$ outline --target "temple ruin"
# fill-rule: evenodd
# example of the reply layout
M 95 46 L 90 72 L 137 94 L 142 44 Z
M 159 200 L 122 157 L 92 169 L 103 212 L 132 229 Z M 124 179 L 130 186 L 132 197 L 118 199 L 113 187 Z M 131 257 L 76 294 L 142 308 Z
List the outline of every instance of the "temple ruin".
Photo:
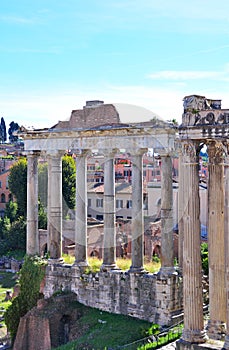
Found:
M 228 282 L 229 260 L 229 206 L 228 202 L 229 190 L 229 161 L 228 152 L 229 110 L 221 110 L 221 101 L 206 99 L 205 97 L 192 95 L 184 97 L 184 112 L 179 129 L 170 123 L 150 121 L 135 123 L 124 123 L 115 106 L 98 101 L 89 101 L 83 109 L 74 111 L 68 121 L 58 123 L 50 129 L 34 130 L 21 130 L 28 159 L 27 208 L 27 254 L 35 255 L 39 250 L 38 233 L 38 183 L 37 162 L 40 155 L 44 153 L 48 161 L 48 249 L 50 256 L 46 273 L 45 298 L 50 297 L 55 291 L 66 290 L 76 293 L 78 301 L 102 310 L 129 315 L 164 325 L 172 325 L 179 314 L 184 310 L 184 330 L 181 340 L 176 344 L 179 349 L 191 348 L 193 344 L 208 343 L 208 338 L 224 340 L 224 348 L 229 350 L 229 335 L 225 327 L 229 322 Z M 162 163 L 161 204 L 162 239 L 161 244 L 161 270 L 156 274 L 145 273 L 143 266 L 143 246 L 142 155 L 150 148 L 161 155 Z M 87 157 L 95 148 L 104 154 L 104 237 L 103 260 L 100 272 L 94 276 L 84 274 L 87 264 L 87 185 L 86 181 Z M 116 265 L 115 240 L 115 196 L 114 157 L 119 149 L 125 149 L 131 154 L 132 168 L 132 215 L 131 268 L 125 272 L 119 270 Z M 76 198 L 75 221 L 75 262 L 71 266 L 63 264 L 62 255 L 62 180 L 61 157 L 69 148 L 76 154 Z M 199 157 L 199 153 L 203 145 L 207 146 L 209 158 L 208 207 L 209 279 L 209 320 L 206 328 L 203 315 L 202 277 L 200 249 Z M 180 158 L 179 185 L 179 272 L 174 268 L 173 253 L 173 235 L 172 156 L 174 151 L 179 149 Z

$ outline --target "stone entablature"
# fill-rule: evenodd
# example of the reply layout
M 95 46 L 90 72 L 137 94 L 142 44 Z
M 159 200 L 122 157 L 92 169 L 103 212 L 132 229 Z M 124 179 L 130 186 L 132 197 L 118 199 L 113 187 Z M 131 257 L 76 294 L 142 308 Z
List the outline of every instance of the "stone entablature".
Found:
M 182 123 L 179 128 L 179 135 L 181 140 L 190 139 L 195 140 L 199 140 L 218 139 L 222 140 L 229 137 L 229 109 L 221 109 L 221 100 L 212 100 L 208 99 L 203 96 L 198 96 L 194 95 L 192 96 L 188 96 L 184 98 L 184 112 L 182 118 Z
M 74 130 L 63 130 L 58 132 L 48 129 L 38 133 L 36 130 L 26 132 L 26 134 L 22 134 L 25 141 L 25 151 L 35 151 L 33 150 L 49 152 L 53 151 L 80 150 L 84 149 L 91 150 L 97 149 L 102 151 L 104 150 L 119 149 L 136 150 L 142 148 L 152 148 L 159 153 L 163 152 L 168 153 L 173 153 L 175 146 L 174 146 L 176 130 L 173 126 L 156 127 L 152 122 L 152 126 L 147 123 L 145 127 L 143 122 L 141 125 L 125 127 L 127 126 L 104 128 L 100 128 L 96 130 L 86 130 L 82 131 Z

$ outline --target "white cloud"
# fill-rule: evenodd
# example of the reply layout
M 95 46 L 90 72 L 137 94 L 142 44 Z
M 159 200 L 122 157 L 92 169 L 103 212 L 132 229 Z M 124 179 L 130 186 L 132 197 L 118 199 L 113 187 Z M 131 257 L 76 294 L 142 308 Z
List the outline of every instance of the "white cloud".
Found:
M 218 78 L 223 73 L 215 71 L 181 71 L 163 70 L 165 71 L 161 71 L 150 74 L 149 77 L 152 79 L 181 80 L 191 80 L 211 78 Z
M 165 87 L 132 85 L 124 86 L 105 85 L 99 88 L 94 86 L 90 87 L 73 87 L 68 91 L 53 91 L 50 95 L 50 91 L 43 91 L 36 94 L 28 91 L 21 93 L 0 93 L 0 112 L 7 124 L 13 120 L 20 125 L 31 126 L 38 128 L 50 127 L 55 124 L 60 120 L 64 121 L 69 119 L 72 110 L 77 109 L 81 109 L 85 104 L 86 100 L 92 100 L 97 99 L 102 100 L 106 103 L 110 103 L 122 105 L 128 104 L 134 106 L 130 110 L 133 116 L 127 120 L 122 120 L 122 122 L 135 122 L 143 120 L 138 118 L 138 110 L 144 112 L 144 116 L 151 119 L 151 115 L 147 110 L 152 111 L 152 115 L 156 115 L 165 121 L 174 118 L 181 124 L 183 109 L 183 100 L 184 96 L 194 94 L 206 96 L 208 98 L 222 99 L 222 106 L 229 109 L 229 92 L 224 83 L 223 88 L 219 89 L 213 84 L 211 87 L 207 84 L 200 88 L 199 84 L 195 86 L 189 84 L 185 87 L 174 84 Z
M 182 70 L 164 70 L 152 73 L 148 76 L 150 79 L 157 80 L 173 80 L 171 81 L 181 80 L 185 81 L 186 80 L 196 80 L 209 79 L 221 81 L 228 81 L 229 77 L 229 73 L 228 64 L 226 64 L 223 71 L 209 71 L 201 70 L 197 71 L 193 70 L 188 71 Z
M 19 16 L 9 15 L 3 15 L 1 16 L 0 17 L 0 21 L 2 21 L 12 24 L 34 24 L 34 19 L 32 19 L 28 17 Z

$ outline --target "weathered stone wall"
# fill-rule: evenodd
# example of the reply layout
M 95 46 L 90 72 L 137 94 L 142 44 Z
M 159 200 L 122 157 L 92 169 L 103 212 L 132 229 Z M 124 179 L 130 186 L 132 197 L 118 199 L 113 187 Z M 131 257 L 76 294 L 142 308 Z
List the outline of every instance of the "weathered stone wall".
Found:
M 106 311 L 114 313 L 128 315 L 160 324 L 161 325 L 169 325 L 173 323 L 173 317 L 181 311 L 182 307 L 182 286 L 180 276 L 173 274 L 166 278 L 157 274 L 137 274 L 119 271 L 101 272 L 94 275 L 80 274 L 79 270 L 74 266 L 58 265 L 48 265 L 46 273 L 46 282 L 44 290 L 45 298 L 49 298 L 57 291 L 71 291 L 77 295 L 77 300 L 85 305 L 97 308 Z

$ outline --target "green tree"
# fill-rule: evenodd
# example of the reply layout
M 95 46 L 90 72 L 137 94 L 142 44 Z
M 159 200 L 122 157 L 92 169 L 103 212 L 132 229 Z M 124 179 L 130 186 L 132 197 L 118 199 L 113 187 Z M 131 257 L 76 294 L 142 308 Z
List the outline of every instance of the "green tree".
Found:
M 13 143 L 17 141 L 18 140 L 18 136 L 14 135 L 14 134 L 19 128 L 19 126 L 17 122 L 16 124 L 13 120 L 9 125 L 10 126 L 8 130 L 9 138 L 10 142 Z
M 47 202 L 48 184 L 48 166 L 47 162 L 43 163 L 39 163 L 38 166 L 38 195 L 40 199 L 41 204 L 46 208 L 47 206 Z
M 7 243 L 7 251 L 9 252 L 20 251 L 24 253 L 25 255 L 26 249 L 26 222 L 24 217 L 20 216 L 17 220 L 12 223 L 9 230 L 8 231 L 5 239 Z
M 10 223 L 10 219 L 6 216 L 2 217 L 4 218 L 0 218 L 0 239 L 3 240 L 5 239 L 11 226 Z
M 62 190 L 64 202 L 63 206 L 64 212 L 65 213 L 66 213 L 68 209 L 74 209 L 75 205 L 76 184 L 76 167 L 74 159 L 71 156 L 65 155 L 62 160 Z
M 17 163 L 12 166 L 9 177 L 9 188 L 13 195 L 15 196 L 18 207 L 18 215 L 26 217 L 27 195 L 27 162 L 26 158 L 20 158 Z M 73 209 L 75 205 L 76 174 L 76 169 L 75 162 L 73 158 L 69 156 L 64 156 L 62 160 L 62 183 L 63 203 L 64 213 L 67 213 L 67 209 Z M 47 206 L 48 177 L 48 167 L 47 163 L 43 163 L 38 165 L 38 187 L 40 202 L 43 207 L 43 211 Z
M 16 202 L 11 201 L 6 204 L 5 214 L 4 212 L 5 216 L 5 217 L 9 218 L 10 222 L 11 223 L 15 221 L 16 221 L 18 214 L 17 216 L 18 210 L 18 206 Z
M 26 256 L 21 271 L 20 269 L 19 280 L 20 291 L 18 297 L 14 298 L 12 303 L 6 311 L 4 317 L 7 328 L 10 333 L 12 339 L 14 342 L 16 335 L 20 320 L 20 317 L 22 317 L 31 309 L 36 305 L 39 298 L 41 297 L 40 292 L 40 286 L 41 282 L 44 277 L 45 273 L 44 267 L 45 263 L 41 258 L 35 257 Z
M 26 158 L 21 158 L 11 167 L 8 181 L 9 185 L 9 188 L 12 194 L 15 196 L 18 207 L 18 212 L 19 216 L 23 215 L 22 216 L 26 217 L 27 203 L 27 162 Z
M 0 126 L 0 139 L 2 143 L 6 142 L 7 138 L 6 131 L 6 127 L 4 118 L 2 116 Z
M 209 270 L 208 253 L 208 243 L 204 242 L 202 243 L 201 244 L 201 254 L 202 268 L 205 275 L 208 275 L 209 274 Z
M 38 202 L 38 227 L 41 229 L 47 229 L 47 214 L 45 210 L 44 206 L 40 200 Z

